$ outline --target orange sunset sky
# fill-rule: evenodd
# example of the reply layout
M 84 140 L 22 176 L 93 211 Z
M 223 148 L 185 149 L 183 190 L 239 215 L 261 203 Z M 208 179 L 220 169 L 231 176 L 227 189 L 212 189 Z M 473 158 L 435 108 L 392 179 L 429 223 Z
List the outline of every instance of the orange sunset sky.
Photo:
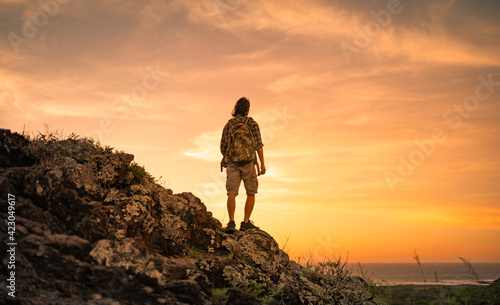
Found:
M 379 0 L 363 1 L 307 0 L 216 0 L 168 1 L 0 0 L 0 127 L 18 132 L 59 131 L 97 138 L 104 144 L 134 154 L 136 161 L 175 192 L 194 192 L 223 224 L 227 224 L 225 174 L 220 172 L 219 138 L 237 99 L 245 95 L 251 102 L 250 114 L 261 126 L 268 174 L 262 176 L 252 221 L 271 234 L 291 256 L 320 259 L 330 254 L 349 256 L 349 262 L 412 262 L 415 248 L 422 262 L 459 262 L 459 255 L 475 262 L 500 262 L 500 1 L 445 0 L 441 1 Z M 237 198 L 236 222 L 243 219 L 244 190 Z

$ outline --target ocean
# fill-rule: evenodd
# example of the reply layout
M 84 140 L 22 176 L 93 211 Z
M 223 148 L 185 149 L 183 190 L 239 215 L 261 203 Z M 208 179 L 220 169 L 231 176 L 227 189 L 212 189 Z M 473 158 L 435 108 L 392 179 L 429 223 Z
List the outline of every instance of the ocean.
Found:
M 393 263 L 389 264 L 383 263 L 369 264 L 351 264 L 352 275 L 357 275 L 369 280 L 378 285 L 390 286 L 397 285 L 413 285 L 428 284 L 457 285 L 478 284 L 475 273 L 482 285 L 487 285 L 500 278 L 500 263 L 472 263 L 473 273 L 464 263 L 422 263 L 420 269 L 417 263 Z

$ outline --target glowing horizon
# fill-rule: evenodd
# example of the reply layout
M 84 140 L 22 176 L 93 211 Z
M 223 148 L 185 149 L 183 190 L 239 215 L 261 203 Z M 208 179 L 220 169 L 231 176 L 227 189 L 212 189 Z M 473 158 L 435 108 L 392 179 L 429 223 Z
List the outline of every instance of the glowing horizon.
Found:
M 260 124 L 268 173 L 259 178 L 259 191 L 252 219 L 288 250 L 290 256 L 319 259 L 327 255 L 349 255 L 350 262 L 412 262 L 415 248 L 423 262 L 459 262 L 458 256 L 477 262 L 500 262 L 500 66 L 500 25 L 497 14 L 500 4 L 492 0 L 479 5 L 463 0 L 452 0 L 424 3 L 406 0 L 379 0 L 361 3 L 350 1 L 263 1 L 223 0 L 114 2 L 50 0 L 38 2 L 23 0 L 0 0 L 0 127 L 18 132 L 56 130 L 97 138 L 102 143 L 136 155 L 134 160 L 175 192 L 194 192 L 224 225 L 227 221 L 224 173 L 220 173 L 219 141 L 223 128 L 237 99 L 245 95 L 251 102 L 250 115 Z M 237 196 L 237 222 L 243 218 L 244 195 Z

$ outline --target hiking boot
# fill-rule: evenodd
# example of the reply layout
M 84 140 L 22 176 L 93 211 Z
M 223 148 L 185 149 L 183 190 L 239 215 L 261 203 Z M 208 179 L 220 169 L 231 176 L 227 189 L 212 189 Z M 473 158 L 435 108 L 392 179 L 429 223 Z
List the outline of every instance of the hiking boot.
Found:
M 249 223 L 241 222 L 240 229 L 240 231 L 244 231 L 252 229 L 256 229 L 259 230 L 259 227 L 255 226 L 252 221 L 247 222 Z
M 228 223 L 225 231 L 230 234 L 234 233 L 236 230 L 236 225 L 234 221 L 232 220 L 230 220 L 229 223 Z

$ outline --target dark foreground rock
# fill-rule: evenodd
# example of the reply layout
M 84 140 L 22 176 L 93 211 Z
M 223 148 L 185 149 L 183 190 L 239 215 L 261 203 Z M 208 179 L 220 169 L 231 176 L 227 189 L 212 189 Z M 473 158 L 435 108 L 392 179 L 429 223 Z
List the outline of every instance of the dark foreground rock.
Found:
M 0 303 L 19 304 L 379 304 L 370 293 L 366 282 L 343 272 L 334 272 L 334 265 L 330 270 L 305 268 L 291 260 L 270 235 L 263 231 L 252 230 L 228 235 L 200 200 L 191 193 L 175 194 L 159 185 L 140 167 L 133 163 L 133 155 L 101 147 L 86 139 L 80 139 L 74 136 L 66 140 L 50 138 L 30 140 L 9 131 L 0 129 L 0 210 L 2 242 L 0 248 L 2 263 L 0 267 Z

